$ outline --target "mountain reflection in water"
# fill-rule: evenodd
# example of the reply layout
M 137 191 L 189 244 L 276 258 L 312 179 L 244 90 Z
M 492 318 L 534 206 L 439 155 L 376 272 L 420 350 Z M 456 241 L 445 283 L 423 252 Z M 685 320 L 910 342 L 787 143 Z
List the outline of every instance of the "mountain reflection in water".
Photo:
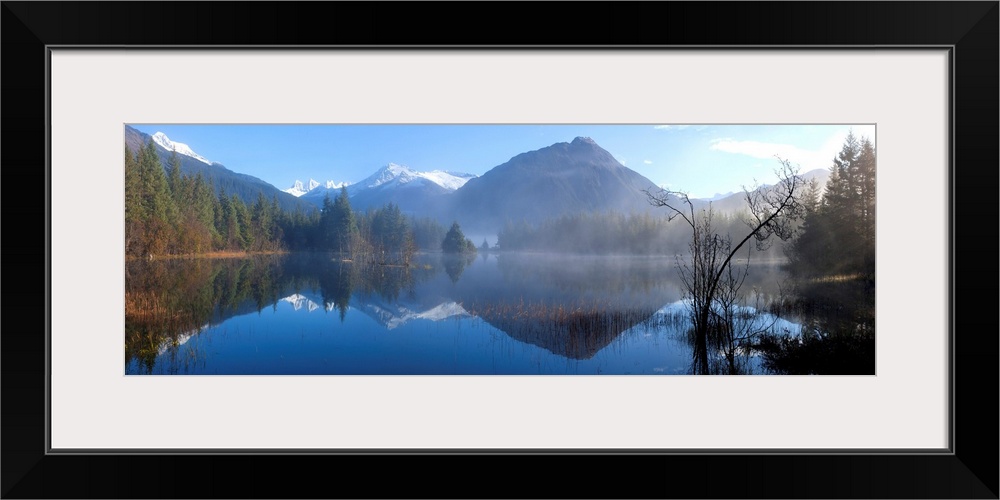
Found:
M 125 354 L 126 374 L 460 374 L 685 374 L 691 366 L 691 349 L 686 340 L 688 324 L 672 258 L 558 256 L 535 254 L 491 254 L 456 262 L 438 254 L 421 255 L 414 267 L 363 267 L 335 261 L 321 254 L 293 254 L 239 259 L 181 259 L 161 261 L 130 261 L 127 266 Z M 747 286 L 777 286 L 774 270 L 761 268 Z M 774 324 L 790 335 L 799 333 L 796 324 L 775 318 Z

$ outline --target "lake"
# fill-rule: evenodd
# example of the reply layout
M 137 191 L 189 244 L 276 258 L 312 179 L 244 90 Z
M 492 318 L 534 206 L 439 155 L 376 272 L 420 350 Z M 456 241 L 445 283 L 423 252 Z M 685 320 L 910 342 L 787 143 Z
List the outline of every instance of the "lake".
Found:
M 258 375 L 667 375 L 691 373 L 692 349 L 687 333 L 690 326 L 673 257 L 596 257 L 536 254 L 491 253 L 472 256 L 420 254 L 409 268 L 383 266 L 363 267 L 319 254 L 293 254 L 226 259 L 175 259 L 126 263 L 125 374 Z M 743 290 L 761 290 L 766 301 L 775 296 L 784 277 L 777 266 L 754 265 Z M 799 322 L 761 312 L 751 316 L 759 328 L 792 338 L 800 334 Z M 741 353 L 748 373 L 766 373 L 755 352 Z

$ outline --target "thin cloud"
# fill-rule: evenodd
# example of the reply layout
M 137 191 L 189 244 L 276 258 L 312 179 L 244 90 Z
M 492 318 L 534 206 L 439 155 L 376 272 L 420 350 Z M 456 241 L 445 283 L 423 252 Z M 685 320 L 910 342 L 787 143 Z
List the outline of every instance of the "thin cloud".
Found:
M 729 138 L 722 138 L 711 141 L 710 149 L 735 154 L 740 154 L 760 159 L 775 160 L 775 156 L 788 160 L 793 164 L 797 164 L 808 170 L 828 167 L 839 148 L 838 142 L 834 140 L 829 141 L 818 150 L 808 150 L 787 144 L 752 141 L 740 141 Z
M 653 162 L 650 160 L 646 159 L 642 161 L 644 162 L 643 163 L 647 165 L 651 165 Z

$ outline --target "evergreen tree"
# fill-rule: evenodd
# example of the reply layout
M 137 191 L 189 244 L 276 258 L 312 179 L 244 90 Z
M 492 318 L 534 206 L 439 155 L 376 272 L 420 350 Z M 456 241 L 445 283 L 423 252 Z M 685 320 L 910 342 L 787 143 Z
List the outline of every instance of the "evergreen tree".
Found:
M 875 238 L 875 148 L 867 138 L 858 139 L 850 132 L 839 154 L 834 159 L 826 189 L 819 204 L 806 202 L 806 218 L 789 253 L 793 271 L 803 275 L 874 274 Z M 807 194 L 807 198 L 815 195 Z
M 442 251 L 446 253 L 461 253 L 465 252 L 467 248 L 466 243 L 467 238 L 465 236 L 457 222 L 454 222 L 442 242 L 441 247 Z
M 214 190 L 210 184 L 206 182 L 199 172 L 194 179 L 192 198 L 197 221 L 202 226 L 202 239 L 200 245 L 200 251 L 208 251 L 213 248 L 218 237 L 215 224 L 215 212 L 218 204 Z
M 176 216 L 176 209 L 171 196 L 165 172 L 160 162 L 153 142 L 149 141 L 140 153 L 138 161 L 141 181 L 142 201 L 145 228 L 143 253 L 150 254 L 160 254 L 165 252 L 174 238 L 174 231 Z
M 335 243 L 336 243 L 334 235 L 335 230 L 334 223 L 334 205 L 328 193 L 324 197 L 321 210 L 321 217 L 318 240 L 325 246 L 327 250 L 332 250 L 336 248 Z
M 413 251 L 414 241 L 407 219 L 402 213 L 398 206 L 391 202 L 382 208 L 375 211 L 371 219 L 370 242 L 384 261 L 403 262 L 408 262 L 409 258 Z
M 260 192 L 253 206 L 251 213 L 251 218 L 250 231 L 254 244 L 252 251 L 267 251 L 274 250 L 272 243 L 273 223 L 273 216 L 271 212 L 271 206 L 262 192 Z
M 231 195 L 230 206 L 232 207 L 233 221 L 232 223 L 235 227 L 233 250 L 237 249 L 245 251 L 249 251 L 253 246 L 255 239 L 252 231 L 250 210 L 240 197 L 235 194 Z
M 876 217 L 876 155 L 874 146 L 868 138 L 863 138 L 857 162 L 857 172 L 859 179 L 858 183 L 859 187 L 860 231 L 863 242 L 863 249 L 862 262 L 866 272 L 874 272 L 875 263 Z
M 415 246 L 422 249 L 429 250 L 438 250 L 446 232 L 445 228 L 432 218 L 425 217 L 411 220 L 411 229 L 413 236 Z
M 143 208 L 143 196 L 141 175 L 136 157 L 126 146 L 125 151 L 125 184 L 124 188 L 125 206 L 125 249 L 126 255 L 141 255 L 140 241 L 143 231 L 143 221 L 146 217 Z
M 242 241 L 240 230 L 239 216 L 234 205 L 234 200 L 240 200 L 235 194 L 227 197 L 224 192 L 219 196 L 220 207 L 219 226 L 218 226 L 222 241 L 222 248 L 226 250 L 237 250 L 241 247 Z
M 329 224 L 328 228 L 331 241 L 331 249 L 341 253 L 348 252 L 353 238 L 355 237 L 358 231 L 357 223 L 352 209 L 350 203 L 348 193 L 346 187 L 342 187 L 340 193 L 335 200 L 332 205 L 329 212 Z
M 180 190 L 181 179 L 180 166 L 180 160 L 175 148 L 171 153 L 168 164 L 169 168 L 168 185 L 170 190 L 174 197 L 176 203 L 180 204 L 180 201 L 178 197 Z

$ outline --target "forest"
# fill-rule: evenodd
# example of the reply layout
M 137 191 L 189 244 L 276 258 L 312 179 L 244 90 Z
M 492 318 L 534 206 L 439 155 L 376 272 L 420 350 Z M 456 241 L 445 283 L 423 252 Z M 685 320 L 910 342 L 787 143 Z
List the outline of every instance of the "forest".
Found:
M 360 212 L 353 210 L 345 188 L 332 200 L 327 196 L 320 210 L 283 210 L 276 199 L 267 200 L 261 193 L 251 205 L 235 194 L 228 194 L 205 180 L 200 174 L 193 176 L 182 175 L 177 153 L 173 152 L 165 169 L 161 163 L 152 140 L 136 153 L 125 149 L 125 253 L 128 258 L 153 258 L 169 256 L 239 253 L 273 253 L 291 251 L 330 251 L 345 259 L 369 264 L 406 265 L 417 248 L 440 249 L 446 235 L 443 227 L 432 219 L 406 217 L 396 205 L 389 203 L 379 208 Z
M 580 212 L 549 217 L 534 223 L 509 221 L 499 228 L 493 248 L 485 239 L 478 248 L 462 231 L 457 221 L 447 230 L 434 218 L 406 215 L 393 202 L 361 212 L 353 208 L 345 186 L 336 197 L 327 196 L 318 209 L 283 209 L 277 200 L 258 195 L 252 204 L 198 176 L 182 175 L 176 151 L 163 166 L 152 141 L 136 152 L 125 150 L 125 252 L 130 264 L 181 256 L 239 256 L 297 252 L 323 254 L 326 261 L 353 265 L 328 276 L 324 290 L 343 290 L 337 297 L 323 297 L 324 303 L 339 309 L 342 319 L 351 293 L 366 271 L 385 278 L 385 267 L 397 268 L 404 278 L 426 270 L 414 259 L 419 250 L 443 253 L 440 262 L 454 286 L 480 253 L 484 262 L 495 253 L 500 272 L 516 253 L 560 255 L 559 266 L 567 266 L 567 257 L 603 259 L 633 256 L 663 258 L 663 269 L 675 266 L 691 324 L 692 372 L 737 374 L 763 370 L 770 373 L 872 374 L 875 370 L 875 309 L 874 305 L 876 240 L 875 149 L 870 140 L 849 135 L 832 163 L 826 185 L 805 181 L 787 160 L 781 160 L 777 184 L 745 189 L 745 210 L 717 213 L 710 203 L 691 199 L 681 192 L 645 192 L 653 210 L 638 213 Z M 126 317 L 132 322 L 176 307 L 165 307 L 164 297 L 152 287 L 130 286 L 126 293 Z M 778 294 L 761 303 L 756 286 L 745 286 L 751 264 L 784 267 L 785 277 Z M 799 317 L 802 335 L 790 336 L 763 328 L 756 318 Z M 587 279 L 606 287 L 609 281 L 592 272 Z M 750 366 L 750 355 L 761 357 L 761 367 Z M 150 338 L 139 336 L 147 345 L 145 356 L 152 355 Z M 279 298 L 270 294 L 257 306 Z M 202 313 L 192 323 L 205 321 Z
M 789 261 L 787 267 L 792 280 L 794 293 L 781 307 L 782 311 L 794 312 L 810 318 L 804 326 L 802 338 L 798 340 L 763 334 L 754 347 L 764 354 L 768 368 L 779 373 L 801 374 L 818 373 L 824 374 L 875 373 L 876 185 L 876 154 L 874 146 L 868 138 L 849 134 L 830 168 L 831 174 L 823 191 L 814 185 L 805 190 L 801 200 L 804 210 L 793 239 L 785 248 Z

